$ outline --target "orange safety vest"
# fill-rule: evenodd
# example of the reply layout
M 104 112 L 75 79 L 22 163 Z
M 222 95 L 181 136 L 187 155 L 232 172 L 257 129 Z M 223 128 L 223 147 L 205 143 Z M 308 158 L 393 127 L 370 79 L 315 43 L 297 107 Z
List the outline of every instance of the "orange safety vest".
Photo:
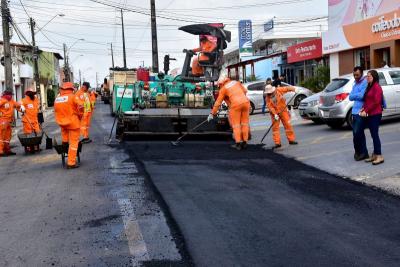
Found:
M 56 121 L 59 126 L 69 129 L 79 129 L 80 127 L 79 111 L 80 103 L 78 98 L 74 95 L 72 91 L 61 90 L 60 94 L 57 97 L 54 104 L 55 118 Z
M 241 82 L 228 80 L 221 88 L 219 91 L 219 94 L 212 111 L 212 114 L 217 114 L 219 108 L 223 101 L 227 102 L 228 107 L 232 109 L 240 105 L 245 103 L 249 103 L 249 100 L 246 95 L 247 91 L 247 89 L 240 83 Z
M 3 98 L 1 98 L 0 101 L 0 122 L 12 122 L 14 118 L 14 109 L 19 109 L 21 105 L 12 99 L 9 101 L 7 99 Z
M 276 115 L 284 111 L 286 107 L 286 101 L 283 95 L 291 90 L 288 89 L 292 87 L 276 87 L 275 95 L 273 97 L 267 96 L 266 99 L 266 103 L 269 111 L 272 115 Z
M 34 100 L 30 99 L 27 95 L 27 97 L 23 98 L 21 102 L 21 103 L 25 108 L 25 114 L 22 119 L 22 122 L 26 122 L 26 123 L 30 122 L 33 123 L 37 121 L 38 119 L 39 105 L 39 101 L 37 97 L 34 98 Z M 28 120 L 29 118 L 29 122 Z
M 80 105 L 84 107 L 83 113 L 90 113 L 91 111 L 91 104 L 90 97 L 88 92 L 83 91 L 83 89 L 79 89 L 75 94 L 79 100 L 80 101 Z
M 217 47 L 217 44 L 207 39 L 201 42 L 200 43 L 200 48 L 193 49 L 194 52 L 201 52 L 199 56 L 199 61 L 205 61 L 209 60 L 209 56 L 208 56 L 203 53 L 210 53 L 214 51 Z

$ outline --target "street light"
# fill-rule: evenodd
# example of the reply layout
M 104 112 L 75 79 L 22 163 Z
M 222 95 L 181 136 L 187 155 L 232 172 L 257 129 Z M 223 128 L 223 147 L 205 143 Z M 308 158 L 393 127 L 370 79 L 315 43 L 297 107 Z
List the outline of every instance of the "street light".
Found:
M 73 46 L 79 42 L 80 41 L 85 41 L 85 39 L 81 38 L 82 39 L 78 39 L 68 48 L 67 53 L 67 57 L 69 53 Z
M 58 14 L 57 14 L 53 17 L 44 25 L 38 29 L 35 33 L 35 34 L 40 31 L 52 21 L 57 17 L 60 16 L 58 17 L 63 17 L 66 15 L 62 13 Z

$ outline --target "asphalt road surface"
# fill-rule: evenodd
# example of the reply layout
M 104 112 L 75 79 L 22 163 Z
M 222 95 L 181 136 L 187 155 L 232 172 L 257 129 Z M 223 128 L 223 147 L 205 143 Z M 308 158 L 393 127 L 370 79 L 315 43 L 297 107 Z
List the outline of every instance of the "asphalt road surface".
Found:
M 253 144 L 247 151 L 233 151 L 228 148 L 229 142 L 186 141 L 176 148 L 166 141 L 128 142 L 118 145 L 104 145 L 104 139 L 111 127 L 112 119 L 108 114 L 108 106 L 99 103 L 92 126 L 93 143 L 84 146 L 81 167 L 75 170 L 62 170 L 60 157 L 53 151 L 42 151 L 40 155 L 25 156 L 17 145 L 17 157 L 0 159 L 0 266 L 255 266 L 400 266 L 400 198 L 327 173 Z M 46 128 L 51 136 L 60 134 L 54 124 L 48 122 Z M 267 122 L 253 120 L 255 129 Z M 263 130 L 254 129 L 255 140 Z

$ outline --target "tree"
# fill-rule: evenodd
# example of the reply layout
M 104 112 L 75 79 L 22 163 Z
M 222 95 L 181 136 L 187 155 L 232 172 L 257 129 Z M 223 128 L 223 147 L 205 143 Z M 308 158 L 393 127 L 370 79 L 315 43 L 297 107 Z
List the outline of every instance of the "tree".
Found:
M 316 70 L 314 76 L 310 77 L 299 84 L 301 85 L 301 86 L 309 89 L 316 93 L 322 91 L 327 85 L 330 81 L 330 70 L 328 66 L 319 66 Z

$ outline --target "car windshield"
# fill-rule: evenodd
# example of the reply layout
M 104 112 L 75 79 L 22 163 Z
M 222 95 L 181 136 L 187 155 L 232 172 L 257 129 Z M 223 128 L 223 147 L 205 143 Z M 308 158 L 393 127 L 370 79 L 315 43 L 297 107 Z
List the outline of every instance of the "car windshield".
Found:
M 327 86 L 324 91 L 327 92 L 332 92 L 337 90 L 341 88 L 347 83 L 349 82 L 349 79 L 344 79 L 345 78 L 341 79 L 333 79 Z

